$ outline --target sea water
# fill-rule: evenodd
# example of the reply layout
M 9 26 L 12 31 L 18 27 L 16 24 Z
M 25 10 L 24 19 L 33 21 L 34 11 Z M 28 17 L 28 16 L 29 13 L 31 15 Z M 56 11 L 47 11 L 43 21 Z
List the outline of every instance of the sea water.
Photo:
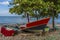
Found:
M 18 23 L 19 24 L 27 23 L 27 18 L 23 18 L 20 16 L 0 16 L 0 23 L 4 24 L 5 23 L 11 23 L 12 24 L 13 23 L 14 24 Z M 55 19 L 55 23 L 60 23 L 60 17 L 59 15 L 58 19 Z M 30 18 L 30 22 L 35 21 L 36 21 L 36 18 Z M 50 19 L 49 23 L 52 23 L 52 19 Z
M 24 18 L 20 16 L 0 16 L 0 24 L 2 24 L 9 23 L 7 24 L 12 23 L 10 24 L 14 23 L 13 24 L 19 23 L 20 24 L 27 23 L 27 18 Z M 36 19 L 34 18 L 32 19 L 30 19 L 30 21 L 34 21 Z

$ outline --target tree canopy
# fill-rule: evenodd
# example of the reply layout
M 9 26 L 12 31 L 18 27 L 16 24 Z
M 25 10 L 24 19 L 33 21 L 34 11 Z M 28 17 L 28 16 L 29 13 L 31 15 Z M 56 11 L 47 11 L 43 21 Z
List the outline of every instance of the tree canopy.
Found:
M 54 24 L 54 18 L 57 18 L 59 13 L 60 13 L 60 0 L 12 0 L 12 2 L 10 2 L 10 6 L 11 4 L 12 6 L 9 11 L 10 13 L 14 13 L 19 15 L 24 14 L 24 15 L 29 14 L 30 16 L 34 16 L 37 15 L 37 14 L 34 14 L 38 12 L 38 15 L 39 17 L 49 17 L 47 16 L 52 17 L 53 21 L 53 26 Z M 35 11 L 36 12 L 34 12 L 34 11 Z M 28 16 L 27 15 L 27 17 L 28 17 Z
M 29 12 L 29 14 L 34 15 L 34 12 L 32 11 L 39 11 L 37 12 L 41 15 L 40 16 L 42 15 L 45 16 L 45 14 L 48 15 L 52 16 L 52 11 L 53 9 L 55 13 L 54 13 L 56 17 L 58 12 L 59 14 L 60 10 L 60 0 L 12 0 L 14 1 L 10 2 L 10 5 L 14 6 L 12 7 L 11 7 L 9 11 L 10 13 L 14 13 L 19 15 L 25 12 Z
M 9 12 L 13 14 L 14 13 L 19 15 L 23 14 L 26 15 L 27 13 L 31 16 L 35 16 L 34 13 L 35 10 L 37 12 L 39 9 L 39 12 L 41 8 L 42 10 L 45 4 L 44 1 L 40 0 L 13 0 L 10 4 L 11 6 L 12 4 L 12 6 L 9 11 Z

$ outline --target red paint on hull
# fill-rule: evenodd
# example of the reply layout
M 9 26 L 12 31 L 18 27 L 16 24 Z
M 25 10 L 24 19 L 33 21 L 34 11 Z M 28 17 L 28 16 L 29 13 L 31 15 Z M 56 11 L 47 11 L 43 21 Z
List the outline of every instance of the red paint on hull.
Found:
M 5 36 L 11 36 L 16 32 L 13 30 L 8 30 L 4 27 L 1 28 L 1 33 Z
M 47 24 L 50 19 L 51 18 L 44 18 L 44 19 L 32 22 L 28 23 L 27 23 L 25 28 L 23 27 L 21 27 L 21 30 L 27 29 L 27 28 L 38 27 L 36 26 L 46 24 L 47 26 Z

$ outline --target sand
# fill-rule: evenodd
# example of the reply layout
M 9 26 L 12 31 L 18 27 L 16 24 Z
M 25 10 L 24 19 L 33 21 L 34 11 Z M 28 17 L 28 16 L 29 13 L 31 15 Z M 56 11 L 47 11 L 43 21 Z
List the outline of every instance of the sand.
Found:
M 42 35 L 38 36 L 36 34 L 30 33 L 20 33 L 14 36 L 6 37 L 0 33 L 0 40 L 60 40 L 60 30 L 56 30 L 58 31 L 50 32 L 51 33 L 47 32 L 43 37 Z M 47 25 L 51 28 L 52 28 L 52 25 L 50 24 Z M 57 24 L 58 27 L 60 27 L 60 24 Z

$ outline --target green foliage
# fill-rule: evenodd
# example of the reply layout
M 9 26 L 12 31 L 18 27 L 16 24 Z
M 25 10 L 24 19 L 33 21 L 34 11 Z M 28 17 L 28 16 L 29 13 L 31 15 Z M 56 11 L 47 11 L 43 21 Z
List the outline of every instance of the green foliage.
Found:
M 60 13 L 60 0 L 44 0 L 46 4 L 47 2 L 48 4 L 47 9 L 49 10 L 47 12 L 49 13 L 46 15 L 52 17 L 52 21 L 53 27 L 54 29 L 54 18 L 58 18 L 58 14 Z
M 47 16 L 54 18 L 58 18 L 58 14 L 60 13 L 60 0 L 11 0 L 13 1 L 9 4 L 11 5 L 12 5 L 12 6 L 9 11 L 9 12 L 13 14 L 14 13 L 19 15 L 24 14 L 26 17 L 27 12 L 29 15 L 29 16 L 36 17 L 49 17 Z M 38 10 L 38 15 L 37 13 Z M 34 11 L 35 11 L 35 12 L 34 13 Z
M 40 16 L 40 13 L 37 15 L 37 10 L 38 12 L 41 8 L 42 10 L 46 7 L 43 6 L 45 6 L 45 2 L 41 0 L 11 0 L 13 1 L 9 4 L 12 6 L 9 11 L 12 15 L 14 13 L 19 15 L 24 14 L 26 17 L 27 12 L 30 16 L 34 17 L 35 15 L 39 16 Z M 35 13 L 33 12 L 36 11 Z
M 44 0 L 47 4 L 48 2 L 48 9 L 47 7 L 48 11 L 48 14 L 52 17 L 54 13 L 54 17 L 58 17 L 58 13 L 60 12 L 60 0 Z
M 42 15 L 43 16 L 48 16 L 46 15 L 52 16 L 53 12 L 52 14 L 52 11 L 55 11 L 54 15 L 55 13 L 55 17 L 59 15 L 57 15 L 60 11 L 60 0 L 56 1 L 58 0 L 14 0 L 9 4 L 11 5 L 12 3 L 13 7 L 9 9 L 11 10 L 8 12 L 12 13 L 21 14 L 24 12 L 29 12 L 29 15 L 30 13 L 33 17 L 34 12 L 32 11 L 39 11 L 37 12 L 41 15 L 40 16 Z M 41 10 L 42 10 L 42 11 L 41 12 Z

